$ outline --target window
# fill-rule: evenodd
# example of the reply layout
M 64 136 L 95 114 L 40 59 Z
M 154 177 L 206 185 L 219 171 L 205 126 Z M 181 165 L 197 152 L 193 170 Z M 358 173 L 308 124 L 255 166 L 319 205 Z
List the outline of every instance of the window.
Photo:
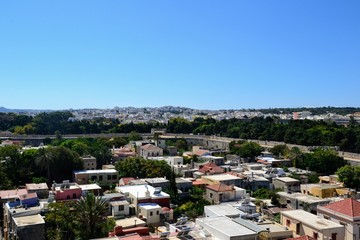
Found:
M 156 214 L 159 215 L 159 211 L 157 211 Z
M 214 197 L 213 196 L 212 192 L 211 194 L 210 192 L 210 198 Z
M 117 175 L 112 175 L 112 179 L 115 180 L 117 179 Z
M 102 181 L 103 180 L 103 176 L 99 176 L 99 180 Z
M 316 239 L 318 238 L 318 233 L 317 232 L 313 232 L 313 238 Z
M 299 234 L 300 232 L 300 223 L 297 223 L 296 226 L 296 234 Z
M 286 225 L 288 228 L 291 224 L 291 221 L 288 219 L 286 219 Z
M 74 194 L 73 192 L 73 199 L 75 199 L 77 197 L 75 192 Z
M 153 212 L 151 210 L 150 212 L 150 216 L 153 216 Z
M 124 205 L 119 205 L 118 207 L 118 211 L 124 211 Z
M 331 238 L 331 240 L 336 240 L 337 233 L 332 233 Z
M 107 175 L 107 180 L 111 180 L 111 175 Z

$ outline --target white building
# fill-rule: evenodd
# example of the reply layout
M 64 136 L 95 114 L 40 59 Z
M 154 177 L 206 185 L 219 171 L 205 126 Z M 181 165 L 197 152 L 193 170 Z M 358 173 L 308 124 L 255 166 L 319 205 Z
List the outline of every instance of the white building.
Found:
M 113 201 L 108 204 L 111 206 L 111 212 L 113 217 L 118 217 L 129 216 L 130 214 L 130 205 L 128 201 L 124 200 L 120 201 Z
M 348 198 L 341 201 L 336 202 L 323 206 L 318 206 L 317 211 L 318 216 L 322 217 L 336 223 L 344 226 L 346 230 L 345 233 L 345 240 L 360 239 L 360 202 L 352 198 Z
M 152 144 L 145 144 L 139 148 L 139 155 L 144 158 L 153 157 L 163 156 L 163 149 L 156 146 Z
M 341 240 L 345 239 L 345 228 L 343 225 L 333 222 L 310 213 L 303 210 L 292 210 L 281 212 L 281 217 L 280 221 L 282 225 L 293 231 L 294 237 L 307 235 L 312 237 L 318 240 Z
M 149 224 L 156 225 L 160 224 L 160 214 L 162 213 L 161 206 L 155 203 L 139 203 L 138 206 L 139 217 L 141 215 L 146 218 L 146 223 Z
M 101 186 L 115 184 L 119 183 L 118 182 L 118 172 L 114 169 L 104 169 L 100 170 L 93 170 L 75 171 L 73 172 L 74 180 L 77 184 L 87 184 L 91 182 L 95 182 L 99 184 Z
M 228 240 L 238 239 L 241 240 L 254 240 L 257 236 L 257 232 L 253 231 L 246 227 L 241 225 L 226 217 L 221 216 L 219 217 L 197 218 L 196 221 L 196 225 L 200 226 L 212 235 L 215 239 Z

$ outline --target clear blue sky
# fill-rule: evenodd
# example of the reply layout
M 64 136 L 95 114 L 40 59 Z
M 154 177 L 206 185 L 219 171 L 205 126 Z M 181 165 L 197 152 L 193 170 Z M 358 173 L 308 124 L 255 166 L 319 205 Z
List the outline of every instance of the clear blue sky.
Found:
M 0 106 L 11 108 L 58 109 L 95 107 L 110 108 L 117 106 L 154 107 L 168 105 L 205 109 L 227 109 L 319 106 L 360 106 L 360 0 L 341 1 L 337 0 L 271 1 L 244 0 L 224 1 L 197 0 L 171 1 L 122 1 L 118 0 L 106 1 L 56 1 L 24 1 L 1 1 L 0 6 Z

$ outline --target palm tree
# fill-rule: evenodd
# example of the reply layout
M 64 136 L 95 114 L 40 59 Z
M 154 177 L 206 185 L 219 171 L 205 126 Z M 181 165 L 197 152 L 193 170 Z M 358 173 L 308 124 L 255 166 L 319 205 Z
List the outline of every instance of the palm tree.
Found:
M 95 238 L 99 237 L 103 237 L 107 232 L 106 226 L 108 225 L 107 216 L 108 206 L 106 200 L 100 197 L 96 197 L 93 193 L 87 193 L 86 197 L 82 197 L 75 205 L 76 218 L 78 233 L 80 233 L 80 238 L 87 239 Z M 110 227 L 113 228 L 113 226 Z
M 46 170 L 47 171 L 47 175 L 48 183 L 51 184 L 51 170 L 50 165 L 53 161 L 53 155 L 51 149 L 40 147 L 38 151 L 35 162 L 38 167 L 42 170 Z

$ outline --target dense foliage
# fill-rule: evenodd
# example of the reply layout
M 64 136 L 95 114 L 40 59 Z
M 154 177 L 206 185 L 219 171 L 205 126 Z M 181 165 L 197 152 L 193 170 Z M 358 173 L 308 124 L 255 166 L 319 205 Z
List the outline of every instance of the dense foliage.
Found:
M 348 127 L 338 125 L 332 122 L 304 120 L 291 120 L 286 123 L 279 120 L 268 117 L 266 118 L 238 119 L 232 119 L 217 121 L 213 119 L 196 118 L 193 122 L 178 118 L 171 119 L 167 126 L 168 132 L 179 133 L 188 133 L 212 135 L 218 135 L 228 137 L 244 139 L 250 139 L 276 141 L 294 144 L 310 146 L 339 146 L 341 150 L 352 152 L 360 152 L 360 127 L 356 122 L 351 121 Z
M 341 157 L 340 158 L 334 150 L 332 150 L 316 149 L 314 152 L 308 153 L 303 154 L 295 159 L 294 160 L 294 165 L 302 169 L 307 169 L 311 171 L 314 171 L 320 174 L 324 174 L 327 175 L 335 173 L 337 169 L 345 165 L 346 164 L 345 160 Z
M 179 217 L 179 216 L 184 214 L 188 217 L 192 219 L 194 219 L 199 216 L 202 216 L 204 212 L 204 206 L 209 205 L 211 205 L 211 203 L 203 198 L 204 194 L 205 191 L 200 188 L 196 187 L 192 187 L 190 196 L 188 199 L 184 199 L 174 211 L 175 216 Z
M 234 154 L 241 156 L 243 158 L 249 158 L 253 160 L 255 160 L 255 157 L 259 156 L 263 150 L 263 149 L 259 144 L 252 142 L 246 142 L 239 140 L 241 141 L 232 141 L 229 145 L 230 151 L 233 155 Z
M 80 170 L 83 168 L 83 164 L 77 153 L 65 147 L 52 147 L 27 150 L 21 152 L 19 147 L 15 146 L 4 146 L 0 148 L 0 189 L 12 189 L 27 183 L 43 181 L 50 183 L 54 181 L 60 182 L 64 180 L 68 180 L 72 179 L 72 170 Z
M 116 163 L 115 167 L 118 172 L 120 177 L 125 177 L 144 178 L 165 177 L 170 180 L 172 176 L 172 171 L 170 166 L 164 161 L 152 160 L 146 160 L 140 157 L 131 157 Z
M 119 120 L 106 118 L 96 118 L 89 120 L 73 121 L 72 119 L 73 115 L 67 111 L 54 111 L 56 112 L 41 113 L 33 117 L 11 113 L 0 113 L 0 131 L 10 131 L 19 134 L 30 134 L 51 135 L 58 131 L 63 134 L 87 134 L 110 133 L 120 132 L 121 133 L 129 133 L 134 131 L 144 133 L 149 133 L 153 127 L 154 128 L 162 127 L 161 123 L 138 123 L 120 124 Z
M 76 202 L 64 202 L 50 203 L 49 210 L 45 217 L 47 227 L 46 230 L 47 239 L 80 239 L 90 239 L 107 236 L 108 232 L 114 228 L 116 222 L 111 218 L 107 218 L 108 205 L 106 201 L 100 197 L 96 197 L 90 193 L 84 198 L 82 198 Z
M 42 113 L 34 117 L 30 117 L 11 113 L 0 113 L 0 131 L 4 131 L 8 130 L 20 134 L 55 134 L 55 132 L 63 134 L 80 134 L 103 133 L 129 133 L 134 132 L 149 133 L 152 128 L 166 127 L 168 133 L 187 133 L 213 135 L 236 138 L 275 141 L 310 146 L 339 146 L 341 150 L 352 152 L 360 152 L 360 127 L 355 121 L 351 120 L 348 127 L 338 125 L 332 122 L 304 120 L 293 120 L 285 121 L 274 118 L 226 119 L 218 121 L 211 118 L 203 118 L 199 117 L 191 121 L 181 118 L 174 118 L 170 119 L 167 125 L 156 123 L 136 123 L 120 124 L 118 119 L 96 118 L 92 120 L 70 121 L 73 117 L 70 112 L 52 112 L 48 113 Z
M 347 165 L 338 169 L 337 174 L 339 178 L 340 181 L 343 182 L 346 187 L 353 188 L 357 190 L 359 190 L 360 188 L 360 166 L 353 166 Z

